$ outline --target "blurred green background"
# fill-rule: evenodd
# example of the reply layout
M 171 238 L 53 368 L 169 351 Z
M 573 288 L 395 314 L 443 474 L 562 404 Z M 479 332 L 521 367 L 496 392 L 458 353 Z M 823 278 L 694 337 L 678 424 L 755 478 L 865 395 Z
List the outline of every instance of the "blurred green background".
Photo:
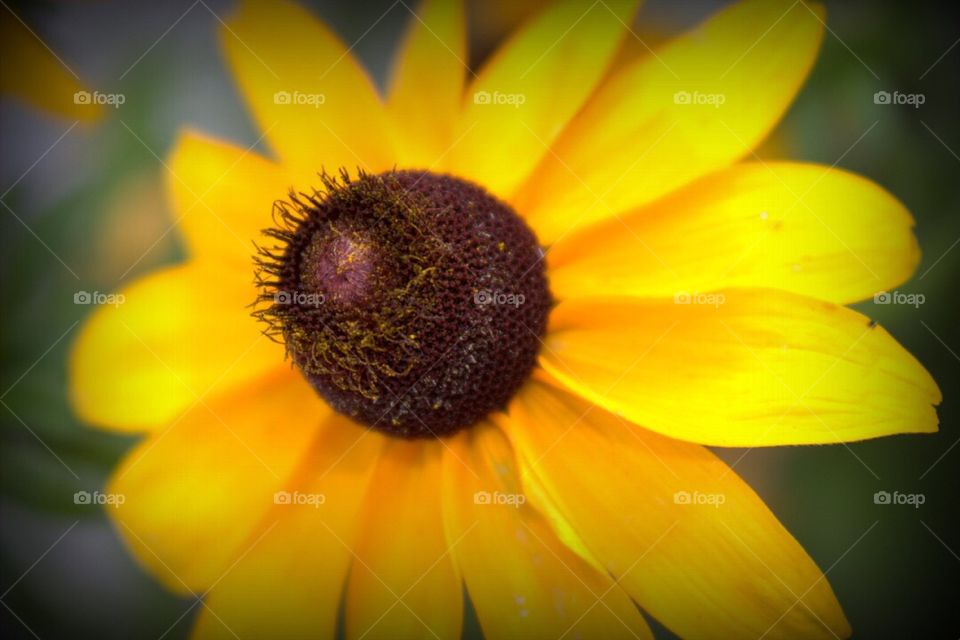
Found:
M 65 397 L 65 358 L 79 322 L 92 307 L 73 303 L 76 291 L 105 292 L 182 255 L 163 191 L 163 159 L 179 128 L 190 125 L 247 145 L 257 139 L 220 57 L 215 38 L 217 17 L 230 11 L 230 2 L 187 2 L 160 3 L 102 2 L 10 2 L 0 10 L 15 12 L 94 89 L 125 94 L 127 102 L 94 125 L 76 125 L 5 96 L 0 105 L 0 134 L 3 139 L 0 283 L 2 293 L 0 399 L 2 455 L 0 621 L 6 637 L 182 638 L 187 636 L 197 603 L 169 596 L 133 563 L 99 509 L 73 503 L 73 492 L 100 488 L 110 470 L 134 441 L 87 428 L 72 416 Z M 859 638 L 960 637 L 960 529 L 957 524 L 960 417 L 955 400 L 960 384 L 960 330 L 957 279 L 960 267 L 960 21 L 933 2 L 925 7 L 901 2 L 828 2 L 828 31 L 820 59 L 795 105 L 760 154 L 835 164 L 870 177 L 902 199 L 915 216 L 924 257 L 916 276 L 897 291 L 924 295 L 923 305 L 861 303 L 858 309 L 881 323 L 924 363 L 944 390 L 940 433 L 930 436 L 904 436 L 845 446 L 719 451 L 755 488 L 826 572 Z M 312 3 L 316 12 L 334 26 L 382 85 L 409 13 L 389 0 Z M 538 2 L 477 2 L 472 5 L 472 65 L 476 66 L 516 22 Z M 650 1 L 641 14 L 637 32 L 656 41 L 695 23 L 725 3 Z M 923 493 L 926 502 L 918 508 L 873 503 L 876 491 Z M 874 103 L 877 90 L 924 95 L 921 107 Z M 476 621 L 468 619 L 466 635 L 478 636 Z M 18 55 L 3 44 L 3 56 Z

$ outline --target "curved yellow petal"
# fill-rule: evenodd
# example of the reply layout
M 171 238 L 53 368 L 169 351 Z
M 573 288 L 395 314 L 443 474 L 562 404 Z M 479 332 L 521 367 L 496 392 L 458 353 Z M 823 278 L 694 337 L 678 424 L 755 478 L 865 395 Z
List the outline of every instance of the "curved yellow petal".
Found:
M 548 252 L 551 290 L 560 298 L 606 295 L 669 297 L 680 291 L 706 291 L 729 287 L 766 287 L 782 289 L 838 303 L 856 302 L 904 282 L 918 265 L 920 254 L 909 213 L 899 201 L 873 182 L 844 171 L 819 166 L 784 162 L 767 164 L 747 163 L 721 170 L 629 214 L 562 237 Z
M 883 329 L 851 309 L 775 290 L 729 290 L 677 299 L 585 299 L 561 303 L 553 313 L 541 357 L 541 366 L 578 394 L 649 429 L 677 438 L 716 446 L 755 446 L 846 442 L 900 433 L 933 432 L 938 427 L 935 406 L 942 398 L 934 381 L 922 366 Z
M 459 638 L 461 632 L 463 595 L 460 581 L 444 534 L 440 492 L 440 480 L 442 444 L 436 441 L 411 441 L 393 440 L 385 448 L 368 491 L 363 527 L 355 546 L 355 556 L 345 597 L 347 638 Z
M 775 124 L 791 102 L 813 64 L 823 31 L 820 5 L 784 0 L 746 0 L 724 9 L 700 27 L 620 71 L 598 90 L 531 176 L 516 202 L 544 243 L 552 243 L 566 233 L 653 200 L 698 177 L 726 165 L 749 152 Z
M 524 492 L 529 502 L 549 523 L 554 533 L 562 543 L 596 570 L 605 573 L 603 566 L 591 553 L 579 535 L 565 518 L 553 499 L 537 477 L 531 474 L 522 474 Z M 532 377 L 544 377 L 549 375 L 539 370 L 533 373 Z
M 262 376 L 271 371 L 291 365 L 284 362 L 284 347 L 263 336 L 261 324 L 250 316 L 249 304 L 257 297 L 252 275 L 239 278 L 236 272 L 205 264 L 192 262 L 159 270 L 138 280 L 110 298 L 94 292 L 84 292 L 87 301 L 102 300 L 82 326 L 69 358 L 70 400 L 81 419 L 100 426 L 125 431 L 150 429 L 162 426 L 205 397 Z
M 274 500 L 259 527 L 245 541 L 239 559 L 229 566 L 206 594 L 192 637 L 199 639 L 274 638 L 279 639 L 334 638 L 343 587 L 352 557 L 350 547 L 358 529 L 364 494 L 385 440 L 375 432 L 365 429 L 334 413 L 321 426 L 294 478 Z
M 287 198 L 290 188 L 309 192 L 312 187 L 319 186 L 319 180 L 315 175 L 298 180 L 292 172 L 250 150 L 194 132 L 186 132 L 180 136 L 170 156 L 167 183 L 173 201 L 175 221 L 184 237 L 188 254 L 204 260 L 228 261 L 244 276 L 243 268 L 252 273 L 255 242 L 263 244 L 266 240 L 260 231 L 275 226 L 272 215 L 274 201 Z
M 117 529 L 135 555 L 165 586 L 174 591 L 188 594 L 210 588 L 242 551 L 241 547 L 269 509 L 275 491 L 282 488 L 297 464 L 302 460 L 322 418 L 331 412 L 297 371 L 285 371 L 267 380 L 259 380 L 196 406 L 166 428 L 148 437 L 129 454 L 113 475 L 107 491 L 123 497 L 123 504 L 107 510 L 117 524 Z
M 638 0 L 620 0 L 590 4 L 577 0 L 563 0 L 548 8 L 505 43 L 467 89 L 450 156 L 450 168 L 453 173 L 472 179 L 500 197 L 509 198 L 542 157 L 549 154 L 549 148 L 563 128 L 594 90 L 614 56 L 638 4 Z
M 238 11 L 221 29 L 221 39 L 230 65 L 260 130 L 279 158 L 299 171 L 327 171 L 335 174 L 343 166 L 352 172 L 358 167 L 375 173 L 389 168 L 393 161 L 382 107 L 370 79 L 342 42 L 323 24 L 306 10 L 288 1 L 245 0 Z
M 753 491 L 705 447 L 660 436 L 630 424 L 586 402 L 538 382 L 530 382 L 511 404 L 504 428 L 515 445 L 525 474 L 534 475 L 544 483 L 564 514 L 616 581 L 649 613 L 681 637 L 712 638 L 828 638 L 849 636 L 850 628 L 824 575 Z
M 478 425 L 452 440 L 444 458 L 444 514 L 453 553 L 461 570 L 485 638 L 653 638 L 642 616 L 624 592 L 604 573 L 600 573 L 562 544 L 545 520 L 527 503 L 511 447 L 502 433 L 493 425 Z
M 401 51 L 398 56 L 387 104 L 387 111 L 395 144 L 397 163 L 402 166 L 429 169 L 441 163 L 453 141 L 453 132 L 463 93 L 465 76 L 468 72 L 465 18 L 462 0 L 424 0 L 411 19 L 410 26 Z
M 22 99 L 29 104 L 46 110 L 61 117 L 87 122 L 95 120 L 102 116 L 104 109 L 102 105 L 91 100 L 91 94 L 80 82 L 75 73 L 58 58 L 9 7 L 5 7 L 0 16 L 0 39 L 4 44 L 4 55 L 0 57 L 0 93 L 11 95 Z

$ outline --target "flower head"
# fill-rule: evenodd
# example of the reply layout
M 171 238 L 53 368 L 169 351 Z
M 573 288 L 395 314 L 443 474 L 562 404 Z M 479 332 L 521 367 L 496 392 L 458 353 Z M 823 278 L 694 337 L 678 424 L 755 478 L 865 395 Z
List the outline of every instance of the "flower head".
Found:
M 282 339 L 291 357 L 309 382 L 336 411 L 390 435 L 436 438 L 469 427 L 506 405 L 534 368 L 551 301 L 540 249 L 532 232 L 508 206 L 465 180 L 423 172 L 393 171 L 374 176 L 363 174 L 355 182 L 345 173 L 342 185 L 327 177 L 324 193 L 293 197 L 278 207 L 285 228 L 267 230 L 281 245 L 260 251 L 262 301 L 268 305 L 257 312 Z M 507 314 L 496 306 L 509 303 L 513 308 Z
M 114 474 L 111 488 L 128 499 L 110 512 L 137 558 L 170 589 L 204 596 L 196 636 L 334 637 L 342 601 L 347 637 L 460 636 L 465 588 L 487 637 L 651 636 L 645 614 L 685 637 L 828 637 L 849 635 L 849 626 L 825 576 L 752 490 L 706 447 L 824 444 L 935 430 L 939 390 L 922 366 L 883 329 L 846 306 L 909 278 L 919 258 L 910 215 L 893 196 L 867 180 L 834 168 L 747 158 L 788 107 L 813 63 L 823 30 L 822 10 L 815 4 L 745 0 L 644 57 L 617 58 L 637 3 L 560 1 L 534 17 L 476 72 L 465 68 L 464 11 L 457 1 L 427 0 L 411 22 L 388 95 L 382 100 L 346 46 L 308 12 L 288 3 L 246 2 L 220 31 L 227 59 L 273 158 L 195 133 L 184 133 L 172 154 L 170 189 L 188 259 L 130 284 L 122 307 L 100 307 L 86 323 L 71 357 L 72 398 L 80 416 L 105 428 L 149 434 Z

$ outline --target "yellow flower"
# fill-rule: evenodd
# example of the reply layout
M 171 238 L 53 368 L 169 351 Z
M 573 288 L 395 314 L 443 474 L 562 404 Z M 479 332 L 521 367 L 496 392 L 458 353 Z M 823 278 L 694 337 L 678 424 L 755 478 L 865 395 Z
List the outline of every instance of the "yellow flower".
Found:
M 747 0 L 722 11 L 697 29 L 647 54 L 611 67 L 637 6 L 634 1 L 559 2 L 538 15 L 502 46 L 477 75 L 467 71 L 463 9 L 455 2 L 427 0 L 404 42 L 388 95 L 382 100 L 346 47 L 304 10 L 285 3 L 245 3 L 220 31 L 226 56 L 272 156 L 187 131 L 170 157 L 170 194 L 188 259 L 130 284 L 120 305 L 98 307 L 81 332 L 70 361 L 72 400 L 80 417 L 103 428 L 147 434 L 109 482 L 127 500 L 109 512 L 138 560 L 171 590 L 203 596 L 196 637 L 333 637 L 342 602 L 347 637 L 460 637 L 464 584 L 486 637 L 651 637 L 641 610 L 683 637 L 845 637 L 851 630 L 823 574 L 752 490 L 703 445 L 746 447 L 840 442 L 936 430 L 939 390 L 924 368 L 885 331 L 846 306 L 907 280 L 920 259 L 909 212 L 883 188 L 842 170 L 798 163 L 751 161 L 751 152 L 787 110 L 814 61 L 823 34 L 822 9 L 804 4 Z M 547 250 L 526 268 L 549 282 L 517 272 L 516 258 L 538 248 Z M 434 339 L 450 346 L 454 356 L 423 365 Z M 477 280 L 450 284 L 460 260 L 477 270 Z M 491 406 L 520 372 L 520 387 L 503 407 Z M 257 288 L 251 267 L 253 241 L 264 248 Z M 452 290 L 479 296 L 467 306 L 439 295 Z M 455 420 L 479 409 L 490 412 L 468 426 Z M 520 361 L 530 344 L 538 355 L 532 370 Z M 360 328 L 372 317 L 387 318 L 377 331 Z M 371 407 L 385 409 L 383 423 L 369 418 Z M 266 294 L 256 319 L 248 306 Z M 276 249 L 259 233 L 272 226 Z M 332 410 L 321 394 L 361 423 Z M 316 304 L 283 298 L 318 295 Z M 264 339 L 269 326 L 282 340 Z

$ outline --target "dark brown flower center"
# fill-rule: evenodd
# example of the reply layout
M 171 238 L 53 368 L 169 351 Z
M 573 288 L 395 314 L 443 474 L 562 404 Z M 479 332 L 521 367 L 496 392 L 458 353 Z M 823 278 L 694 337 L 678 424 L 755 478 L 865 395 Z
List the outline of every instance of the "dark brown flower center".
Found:
M 261 249 L 260 282 L 265 289 L 257 315 L 270 323 L 269 332 L 283 338 L 289 354 L 314 388 L 337 411 L 387 434 L 408 438 L 445 436 L 475 423 L 491 412 L 503 408 L 534 368 L 551 303 L 541 250 L 533 233 L 510 207 L 468 181 L 427 172 L 394 171 L 376 175 L 363 174 L 357 179 L 324 177 L 324 193 L 294 194 L 276 206 L 281 227 L 265 232 L 283 243 L 272 249 Z

